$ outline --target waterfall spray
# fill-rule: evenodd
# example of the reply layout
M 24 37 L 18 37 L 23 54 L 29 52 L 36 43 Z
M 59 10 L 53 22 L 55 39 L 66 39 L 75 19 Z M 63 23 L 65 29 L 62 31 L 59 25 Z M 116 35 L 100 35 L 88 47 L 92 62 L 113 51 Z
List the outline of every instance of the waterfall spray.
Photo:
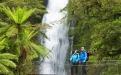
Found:
M 68 48 L 69 43 L 68 38 L 68 29 L 69 27 L 66 22 L 66 19 L 63 19 L 63 22 L 59 21 L 65 16 L 66 13 L 67 15 L 67 11 L 61 12 L 59 11 L 62 9 L 67 5 L 68 1 L 69 0 L 49 0 L 48 2 L 47 9 L 46 9 L 48 12 L 48 14 L 45 14 L 43 18 L 42 22 L 45 23 L 49 24 L 52 28 L 51 29 L 47 29 L 46 32 L 46 34 L 49 39 L 43 39 L 44 43 L 42 43 L 43 45 L 49 49 L 53 49 L 52 50 L 50 54 L 51 57 L 48 59 L 49 58 L 45 58 L 45 60 L 42 65 L 42 67 L 40 67 L 41 71 L 40 74 L 65 74 L 66 72 L 64 67 L 64 63 L 66 59 L 66 55 Z

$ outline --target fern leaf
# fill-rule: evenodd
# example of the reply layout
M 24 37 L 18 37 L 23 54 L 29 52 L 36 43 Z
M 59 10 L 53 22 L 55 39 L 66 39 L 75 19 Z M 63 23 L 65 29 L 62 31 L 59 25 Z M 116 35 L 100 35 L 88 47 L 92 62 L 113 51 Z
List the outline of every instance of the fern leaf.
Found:
M 6 14 L 11 20 L 15 21 L 16 24 L 16 18 L 12 12 L 9 7 L 7 7 L 3 6 L 3 10 Z
M 14 55 L 9 53 L 2 53 L 4 54 L 0 54 L 0 59 L 17 59 L 17 56 Z
M 5 42 L 6 38 L 5 38 L 0 41 L 0 45 L 1 45 Z
M 16 64 L 13 62 L 9 60 L 5 59 L 1 59 L 0 62 L 2 64 L 6 66 L 8 66 L 14 68 L 16 67 Z
M 23 23 L 33 12 L 37 9 L 30 9 L 30 10 L 25 12 L 23 15 L 22 20 L 21 18 L 21 23 Z
M 18 29 L 14 26 L 16 25 L 12 25 L 7 31 L 6 36 L 10 37 L 18 33 Z
M 6 32 L 9 28 L 9 26 L 4 26 L 6 27 L 1 27 L 0 30 L 0 35 L 5 35 Z
M 40 45 L 37 45 L 31 42 L 32 43 L 30 43 L 33 48 L 40 54 L 42 55 L 42 56 L 46 54 L 45 51 L 45 47 Z
M 4 65 L 0 63 L 0 74 L 6 74 L 10 71 L 5 67 L 7 66 L 4 66 Z

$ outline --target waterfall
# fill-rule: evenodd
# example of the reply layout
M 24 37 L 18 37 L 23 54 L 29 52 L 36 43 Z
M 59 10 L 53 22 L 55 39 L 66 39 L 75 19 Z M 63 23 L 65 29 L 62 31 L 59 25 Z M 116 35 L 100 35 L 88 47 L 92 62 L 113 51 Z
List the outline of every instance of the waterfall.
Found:
M 61 12 L 59 11 L 67 5 L 68 1 L 69 0 L 49 0 L 48 2 L 47 9 L 45 9 L 49 12 L 43 16 L 43 18 L 42 23 L 46 23 L 50 25 L 52 28 L 46 30 L 46 34 L 49 39 L 45 39 L 45 37 L 42 43 L 44 46 L 51 50 L 51 53 L 49 54 L 50 56 L 50 58 L 45 58 L 45 60 L 42 65 L 42 67 L 40 67 L 41 71 L 40 74 L 66 74 L 65 67 L 64 69 L 64 64 L 66 59 L 66 55 L 68 48 L 69 43 L 68 38 L 68 29 L 69 27 L 66 22 L 66 19 L 63 19 L 62 23 L 61 20 L 65 15 L 66 13 L 67 15 L 67 11 Z

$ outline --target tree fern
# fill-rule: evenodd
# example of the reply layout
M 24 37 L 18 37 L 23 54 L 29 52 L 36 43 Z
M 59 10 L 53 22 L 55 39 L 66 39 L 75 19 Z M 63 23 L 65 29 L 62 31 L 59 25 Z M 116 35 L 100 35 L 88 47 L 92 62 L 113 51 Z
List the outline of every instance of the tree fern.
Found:
M 20 63 L 16 63 L 18 68 L 16 68 L 17 71 L 15 72 L 24 72 L 24 69 L 22 69 L 27 67 L 22 65 L 25 65 L 28 63 L 25 61 L 29 61 L 29 63 L 34 59 L 40 56 L 41 54 L 41 56 L 45 56 L 46 54 L 46 48 L 38 43 L 35 42 L 35 40 L 33 40 L 33 37 L 37 36 L 37 34 L 39 34 L 41 26 L 39 28 L 38 24 L 37 26 L 33 25 L 35 26 L 30 25 L 32 24 L 24 23 L 27 19 L 35 10 L 35 9 L 26 10 L 28 9 L 25 7 L 22 8 L 18 6 L 19 7 L 11 9 L 8 7 L 3 6 L 3 10 L 8 17 L 9 18 L 14 22 L 11 22 L 11 24 L 7 24 L 5 27 L 5 28 L 4 27 L 0 28 L 0 30 L 3 30 L 1 33 L 2 36 L 6 35 L 5 36 L 7 37 L 3 37 L 7 39 L 8 47 L 10 47 L 6 49 L 3 51 L 9 52 L 19 57 L 18 62 Z M 6 63 L 6 66 L 8 66 L 10 65 Z M 6 61 L 2 61 L 0 62 L 4 62 Z M 2 34 L 3 32 L 4 31 L 4 34 Z M 4 29 L 2 29 L 2 28 L 4 28 Z M 5 57 L 6 59 L 6 56 Z
M 14 74 L 10 72 L 12 72 L 9 68 L 9 67 L 14 68 L 16 68 L 16 64 L 10 59 L 12 59 L 16 60 L 18 58 L 14 55 L 9 53 L 3 53 L 5 54 L 0 54 L 0 74 L 10 74 L 8 73 Z
M 6 74 L 10 71 L 7 69 L 7 67 L 0 63 L 0 74 Z
M 6 36 L 9 37 L 16 35 L 18 32 L 18 30 L 15 25 L 11 25 L 13 26 L 9 26 L 8 30 L 7 28 Z
M 44 55 L 46 54 L 44 50 L 45 50 L 45 47 L 44 47 L 40 45 L 38 45 L 34 43 L 30 42 L 32 48 L 36 50 L 39 54 Z
M 18 6 L 16 9 L 14 7 L 12 10 L 8 7 L 3 6 L 3 10 L 9 18 L 15 22 L 17 24 L 21 24 L 35 11 L 35 9 L 26 10 L 28 9 L 25 7 L 22 8 Z
M 6 39 L 7 38 L 4 38 L 0 39 L 0 51 L 4 49 L 6 44 L 7 44 Z

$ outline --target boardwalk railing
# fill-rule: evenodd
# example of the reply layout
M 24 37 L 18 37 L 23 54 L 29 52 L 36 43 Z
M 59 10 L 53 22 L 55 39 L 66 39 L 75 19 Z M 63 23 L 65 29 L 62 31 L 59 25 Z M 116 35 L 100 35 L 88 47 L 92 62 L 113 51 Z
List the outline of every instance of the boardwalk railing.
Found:
M 86 63 L 86 67 L 87 75 L 121 75 L 121 61 L 119 60 L 102 60 L 104 61 L 100 60 L 98 61 L 89 61 Z M 51 64 L 55 65 L 56 68 L 56 64 L 57 65 L 61 67 L 63 64 L 64 66 L 64 71 L 60 74 L 65 75 L 70 75 L 71 71 L 71 62 L 60 63 L 56 63 L 52 62 L 51 63 L 49 62 L 45 62 L 45 64 Z M 34 71 L 41 71 L 42 69 L 42 67 L 39 67 L 42 65 L 41 62 L 37 61 L 35 61 L 33 62 L 35 66 L 35 70 Z M 78 66 L 78 74 L 76 75 L 81 75 L 81 69 L 82 65 L 80 63 Z M 56 73 L 55 71 L 56 75 L 59 75 Z M 34 73 L 36 72 L 32 72 Z

